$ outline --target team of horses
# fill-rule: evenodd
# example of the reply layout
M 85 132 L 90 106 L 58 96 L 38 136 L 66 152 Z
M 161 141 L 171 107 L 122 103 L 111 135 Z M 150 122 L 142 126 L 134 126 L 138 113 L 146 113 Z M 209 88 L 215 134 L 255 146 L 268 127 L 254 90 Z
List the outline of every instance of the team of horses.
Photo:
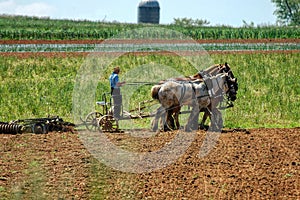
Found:
M 200 126 L 202 129 L 207 118 L 210 117 L 211 125 L 210 130 L 215 131 L 220 131 L 223 127 L 223 122 L 222 115 L 218 107 L 225 99 L 228 103 L 229 107 L 233 106 L 233 102 L 236 98 L 238 87 L 237 79 L 235 77 L 228 63 L 223 64 L 216 64 L 191 76 L 183 78 L 173 78 L 159 82 L 159 84 L 152 87 L 151 92 L 152 98 L 158 100 L 161 106 L 157 110 L 156 114 L 152 122 L 152 130 L 155 131 L 158 129 L 158 123 L 160 118 L 162 122 L 164 130 L 175 129 L 180 129 L 179 115 L 182 106 L 187 106 L 191 107 L 190 115 L 189 115 L 187 123 L 184 127 L 185 131 L 197 130 L 199 127 L 198 121 L 200 112 L 204 112 L 204 113 Z

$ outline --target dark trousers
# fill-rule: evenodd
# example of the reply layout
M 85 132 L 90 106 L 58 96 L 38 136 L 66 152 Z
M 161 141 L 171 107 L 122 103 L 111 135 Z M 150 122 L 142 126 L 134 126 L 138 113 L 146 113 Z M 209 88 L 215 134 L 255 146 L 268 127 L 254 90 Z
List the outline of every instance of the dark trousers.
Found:
M 116 118 L 120 118 L 122 103 L 122 96 L 120 90 L 120 88 L 111 88 L 111 93 L 113 100 L 114 109 L 113 112 L 113 116 Z

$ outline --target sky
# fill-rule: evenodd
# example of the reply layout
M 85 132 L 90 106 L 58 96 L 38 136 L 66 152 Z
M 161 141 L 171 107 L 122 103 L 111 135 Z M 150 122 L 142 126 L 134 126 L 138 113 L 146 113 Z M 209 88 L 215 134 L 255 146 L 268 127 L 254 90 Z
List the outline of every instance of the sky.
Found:
M 275 7 L 271 0 L 158 0 L 160 7 L 160 24 L 170 24 L 174 22 L 174 18 L 184 18 L 201 19 L 209 21 L 211 26 L 218 25 L 227 25 L 235 27 L 239 27 L 244 25 L 243 20 L 249 24 L 252 22 L 256 25 L 272 25 L 276 24 L 276 16 L 274 15 Z M 53 19 L 66 19 L 79 20 L 106 21 L 111 22 L 115 21 L 125 23 L 137 23 L 137 9 L 138 5 L 141 0 L 0 0 L 0 14 L 21 15 L 45 17 L 49 17 Z

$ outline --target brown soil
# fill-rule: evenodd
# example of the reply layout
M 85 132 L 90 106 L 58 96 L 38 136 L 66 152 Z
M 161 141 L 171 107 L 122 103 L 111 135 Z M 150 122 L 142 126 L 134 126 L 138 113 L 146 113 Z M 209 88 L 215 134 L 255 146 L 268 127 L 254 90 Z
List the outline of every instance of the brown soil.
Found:
M 140 174 L 120 172 L 105 166 L 92 157 L 79 138 L 79 134 L 69 132 L 65 133 L 53 132 L 45 135 L 31 134 L 6 135 L 0 133 L 0 199 L 146 199 L 296 199 L 300 199 L 300 127 L 290 129 L 251 129 L 247 131 L 240 130 L 228 131 L 221 135 L 216 145 L 209 155 L 203 158 L 198 157 L 199 150 L 205 136 L 205 131 L 199 131 L 194 141 L 184 155 L 179 158 L 176 162 L 165 168 L 149 173 Z M 109 138 L 116 144 L 135 151 L 153 151 L 160 148 L 174 136 L 175 132 L 171 133 L 160 133 L 149 139 L 134 138 L 125 133 L 121 134 L 109 134 Z
M 0 56 L 10 56 L 20 58 L 20 59 L 25 58 L 45 57 L 49 58 L 62 57 L 64 58 L 69 57 L 75 57 L 80 56 L 78 57 L 84 56 L 84 57 L 89 55 L 91 53 L 85 52 L 0 52 Z

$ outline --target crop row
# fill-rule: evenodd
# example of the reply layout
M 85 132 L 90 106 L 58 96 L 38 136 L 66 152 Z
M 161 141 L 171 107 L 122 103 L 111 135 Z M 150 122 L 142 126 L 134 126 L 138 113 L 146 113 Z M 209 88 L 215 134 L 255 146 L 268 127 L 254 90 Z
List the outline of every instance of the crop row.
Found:
M 284 28 L 234 28 L 212 27 L 208 27 L 196 28 L 192 27 L 188 28 L 168 26 L 165 28 L 169 28 L 180 32 L 196 40 L 203 39 L 259 39 L 296 38 L 300 38 L 300 29 Z M 30 29 L 32 30 L 12 28 L 14 29 L 6 28 L 0 29 L 0 39 L 5 40 L 38 40 L 42 39 L 49 40 L 61 40 L 74 39 L 78 40 L 87 39 L 106 39 L 125 31 L 131 30 L 125 26 L 121 30 L 116 27 L 107 28 L 99 26 L 98 28 L 91 30 L 82 27 L 82 29 L 75 29 L 71 30 L 67 29 L 61 30 L 52 29 L 48 30 L 38 29 Z
M 235 43 L 217 43 L 195 44 L 181 43 L 179 44 L 4 44 L 0 45 L 0 52 L 129 52 L 170 51 L 200 51 L 204 50 L 209 51 L 238 51 L 277 50 L 300 50 L 300 43 Z
M 148 25 L 134 24 L 109 23 L 90 21 L 60 20 L 53 20 L 46 18 L 15 17 L 7 16 L 0 16 L 0 39 L 5 40 L 30 40 L 43 39 L 47 40 L 86 39 L 106 39 L 119 34 L 130 30 L 139 29 L 146 27 L 150 27 Z M 300 38 L 300 29 L 293 27 L 281 27 L 273 26 L 269 27 L 237 28 L 223 26 L 221 27 L 184 27 L 172 25 L 151 25 L 152 27 L 170 29 L 181 33 L 196 40 L 201 39 L 255 39 L 294 38 Z M 158 33 L 154 32 L 152 33 L 156 38 Z M 164 31 L 160 31 L 160 34 L 164 35 Z M 130 37 L 134 38 L 135 34 Z M 148 37 L 152 37 L 150 34 Z

